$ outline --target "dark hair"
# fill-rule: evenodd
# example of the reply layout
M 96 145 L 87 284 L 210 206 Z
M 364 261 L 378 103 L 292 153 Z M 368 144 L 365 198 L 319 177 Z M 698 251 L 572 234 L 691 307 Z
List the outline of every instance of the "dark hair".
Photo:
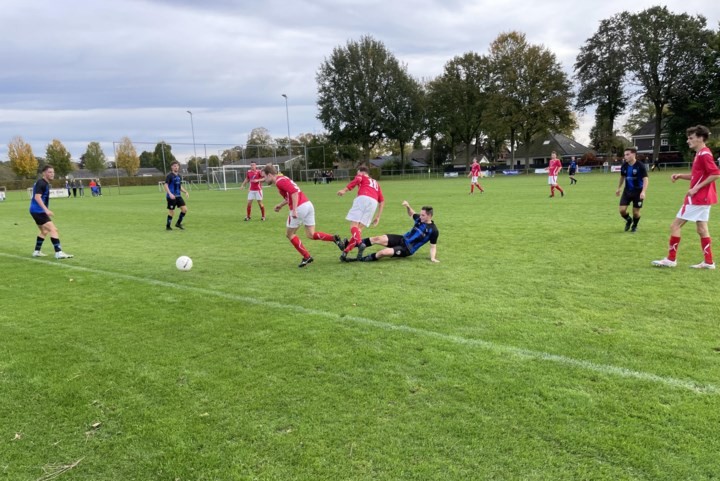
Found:
M 369 169 L 368 167 L 364 165 L 360 165 L 357 169 L 357 171 L 367 173 L 369 173 Z
M 46 164 L 42 169 L 42 173 L 43 173 L 50 169 L 54 169 L 53 165 L 49 164 Z
M 179 161 L 175 160 L 170 163 L 170 167 L 171 167 L 176 164 L 179 165 L 180 165 Z
M 706 142 L 710 134 L 710 132 L 708 128 L 702 125 L 697 125 L 686 129 L 686 133 L 688 137 L 694 134 L 695 136 L 703 138 Z
M 250 164 L 257 164 L 257 162 L 255 161 L 251 161 Z
M 426 214 L 432 217 L 433 215 L 433 208 L 430 206 L 423 206 L 421 210 L 423 210 L 427 213 Z
M 624 153 L 625 152 L 629 151 L 635 154 L 637 153 L 637 147 L 633 147 L 635 146 L 631 147 L 627 147 L 624 149 Z
M 272 163 L 267 163 L 269 164 L 266 164 L 263 170 L 263 172 L 267 175 L 277 175 L 277 172 L 275 168 Z

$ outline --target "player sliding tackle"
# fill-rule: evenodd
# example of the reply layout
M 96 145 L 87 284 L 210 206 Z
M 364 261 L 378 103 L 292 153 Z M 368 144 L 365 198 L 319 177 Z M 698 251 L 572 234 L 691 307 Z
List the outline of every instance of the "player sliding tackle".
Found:
M 286 236 L 293 246 L 302 256 L 302 260 L 298 267 L 302 268 L 314 260 L 310 253 L 303 245 L 296 233 L 300 226 L 304 224 L 307 237 L 311 239 L 339 243 L 341 238 L 337 235 L 333 235 L 321 232 L 315 232 L 315 214 L 313 205 L 295 183 L 289 178 L 277 172 L 273 164 L 267 164 L 263 170 L 265 177 L 265 182 L 269 185 L 275 184 L 284 200 L 273 209 L 278 212 L 287 204 L 290 211 L 286 225 Z
M 433 209 L 429 206 L 423 206 L 419 214 L 414 211 L 407 201 L 403 201 L 402 205 L 406 208 L 408 215 L 412 217 L 414 221 L 412 229 L 403 235 L 389 234 L 363 239 L 359 246 L 359 252 L 357 260 L 364 262 L 376 261 L 383 257 L 407 257 L 412 255 L 425 243 L 430 242 L 430 262 L 440 262 L 436 257 L 436 248 L 439 231 L 433 220 Z M 377 252 L 366 256 L 362 256 L 364 249 L 371 245 L 380 245 L 386 247 Z
M 365 166 L 359 166 L 356 177 L 344 188 L 337 192 L 337 196 L 342 196 L 356 186 L 358 186 L 358 193 L 349 212 L 345 218 L 350 221 L 351 240 L 343 242 L 337 242 L 338 247 L 343 251 L 340 257 L 340 261 L 347 261 L 347 254 L 358 245 L 361 243 L 362 237 L 361 225 L 368 227 L 371 225 L 371 220 L 373 226 L 377 226 L 384 206 L 384 198 L 379 184 L 376 180 L 369 177 L 369 169 Z M 376 209 L 377 209 L 377 214 L 373 220 Z

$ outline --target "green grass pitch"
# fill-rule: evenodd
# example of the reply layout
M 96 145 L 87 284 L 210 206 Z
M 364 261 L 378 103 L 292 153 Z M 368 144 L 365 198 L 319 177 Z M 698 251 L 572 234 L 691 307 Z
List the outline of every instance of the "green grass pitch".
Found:
M 666 173 L 653 173 L 638 233 L 626 233 L 617 211 L 617 174 L 580 175 L 577 186 L 560 177 L 567 196 L 550 199 L 545 176 L 483 179 L 486 194 L 469 195 L 469 179 L 381 181 L 387 203 L 379 226 L 363 234 L 404 233 L 411 224 L 400 202 L 433 206 L 439 231 L 438 264 L 430 263 L 427 245 L 411 258 L 343 265 L 336 245 L 302 238 L 316 262 L 298 270 L 300 257 L 283 235 L 286 211 L 271 212 L 280 199 L 274 186 L 265 189 L 268 221 L 262 223 L 255 203 L 252 222 L 244 222 L 246 191 L 191 191 L 185 231 L 165 232 L 165 197 L 155 188 L 104 189 L 108 196 L 51 200 L 64 250 L 76 256 L 66 261 L 31 258 L 36 232 L 25 193 L 11 192 L 0 206 L 0 480 L 385 480 L 699 480 L 720 478 L 720 339 L 718 335 L 718 272 L 688 269 L 703 258 L 692 223 L 685 227 L 676 269 L 654 269 L 649 262 L 665 256 L 669 225 L 679 207 L 688 183 L 671 184 Z M 318 230 L 348 236 L 347 212 L 355 192 L 338 198 L 336 185 L 300 184 L 315 205 Z M 189 273 L 176 270 L 175 258 L 190 255 L 195 265 Z M 710 233 L 720 237 L 717 209 L 710 223 Z

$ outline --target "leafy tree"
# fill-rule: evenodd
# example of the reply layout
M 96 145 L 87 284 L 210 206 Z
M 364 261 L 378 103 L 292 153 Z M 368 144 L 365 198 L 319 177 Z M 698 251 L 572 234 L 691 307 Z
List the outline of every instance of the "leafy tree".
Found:
M 209 156 L 208 161 L 208 166 L 211 167 L 219 167 L 220 165 L 220 157 L 214 154 Z
M 187 164 L 187 169 L 188 173 L 192 174 L 201 173 L 204 171 L 204 166 L 206 162 L 204 158 L 200 157 L 196 157 L 192 156 L 189 160 Z
M 116 151 L 116 163 L 117 167 L 125 170 L 128 176 L 133 176 L 139 168 L 140 162 L 135 148 L 131 140 L 127 137 L 123 137 Z
M 62 143 L 62 142 L 57 139 L 53 139 L 51 143 L 47 145 L 46 154 L 46 160 L 48 164 L 52 165 L 58 177 L 63 177 L 68 175 L 73 169 L 71 161 L 71 155 Z
M 615 122 L 627 106 L 629 98 L 625 90 L 627 66 L 624 41 L 621 35 L 622 16 L 618 14 L 601 22 L 597 31 L 585 43 L 581 48 L 575 63 L 575 76 L 579 84 L 579 90 L 575 105 L 582 111 L 593 105 L 597 106 L 594 126 L 591 134 L 592 146 L 600 152 L 610 152 L 616 136 Z
M 397 142 L 399 149 L 401 169 L 404 173 L 405 159 L 405 145 L 412 141 L 416 134 L 422 130 L 423 101 L 422 96 L 423 94 L 419 83 L 409 75 L 405 66 L 398 65 L 398 71 L 394 73 L 396 80 L 387 86 L 384 98 L 385 102 L 385 125 L 383 129 L 386 137 Z
M 708 48 L 697 52 L 703 58 L 703 68 L 696 75 L 684 79 L 687 83 L 674 90 L 670 96 L 670 106 L 665 127 L 668 133 L 671 145 L 677 146 L 682 152 L 688 152 L 685 129 L 691 126 L 699 124 L 709 126 L 714 133 L 718 129 L 712 128 L 720 119 L 720 30 L 711 33 Z
M 622 13 L 628 70 L 637 84 L 642 90 L 642 96 L 653 104 L 655 111 L 655 137 L 653 158 L 658 158 L 665 108 L 681 89 L 692 83 L 692 77 L 701 73 L 705 59 L 703 53 L 708 47 L 711 37 L 705 27 L 707 21 L 704 17 L 685 14 L 673 14 L 665 7 L 655 6 L 641 12 L 633 14 L 626 12 Z
M 639 97 L 634 103 L 630 113 L 623 127 L 624 132 L 630 137 L 643 126 L 655 118 L 655 109 L 653 104 L 643 97 Z
M 33 154 L 31 146 L 24 141 L 21 136 L 17 136 L 12 139 L 8 145 L 8 155 L 10 163 L 10 167 L 16 176 L 23 178 L 29 178 L 37 176 L 38 162 Z
M 263 127 L 257 127 L 252 130 L 248 137 L 246 148 L 246 158 L 250 159 L 267 158 L 274 156 L 276 143 L 268 130 Z M 287 139 L 285 139 L 285 152 L 287 149 Z
M 154 164 L 154 153 L 146 151 L 144 151 L 139 155 L 140 167 L 143 168 L 151 168 L 155 167 Z
M 511 147 L 514 151 L 515 134 L 519 134 L 528 155 L 531 142 L 536 135 L 552 131 L 560 131 L 572 126 L 574 120 L 571 114 L 570 102 L 573 97 L 569 80 L 553 53 L 541 46 L 527 44 L 525 35 L 518 32 L 502 33 L 491 45 L 490 56 L 493 82 L 490 89 L 489 106 L 492 114 L 505 126 L 511 137 Z
M 322 63 L 317 73 L 319 118 L 334 143 L 356 143 L 362 146 L 365 160 L 368 160 L 371 148 L 384 138 L 388 124 L 392 117 L 388 114 L 386 96 L 393 83 L 400 82 L 402 69 L 397 60 L 386 48 L 383 43 L 365 35 L 358 41 L 349 41 L 345 47 L 336 47 L 329 58 Z
M 95 175 L 99 177 L 106 167 L 107 158 L 98 142 L 90 142 L 87 147 L 85 154 L 83 154 L 84 167 Z
M 243 152 L 243 148 L 240 146 L 236 146 L 232 148 L 224 150 L 221 155 L 221 161 L 223 165 L 234 164 L 239 163 L 242 158 L 244 158 Z
M 168 144 L 163 141 L 156 143 L 153 155 L 153 165 L 156 169 L 165 173 L 169 172 L 169 167 L 171 163 L 177 160 L 172 152 L 172 146 Z
M 490 83 L 490 67 L 488 59 L 472 51 L 449 61 L 445 66 L 443 74 L 428 85 L 431 109 L 433 109 L 433 117 L 438 123 L 436 130 L 444 133 L 453 141 L 460 141 L 466 145 L 466 165 L 470 165 L 470 146 L 480 135 L 483 114 L 488 100 L 486 92 Z

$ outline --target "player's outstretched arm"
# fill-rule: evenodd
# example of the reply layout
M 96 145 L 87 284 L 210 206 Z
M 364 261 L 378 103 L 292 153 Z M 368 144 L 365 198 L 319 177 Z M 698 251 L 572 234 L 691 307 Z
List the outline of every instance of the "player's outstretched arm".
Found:
M 431 262 L 435 263 L 439 263 L 440 261 L 436 258 L 437 250 L 437 245 L 435 244 L 430 244 L 430 258 Z
M 412 217 L 415 213 L 415 212 L 407 201 L 403 201 L 402 204 L 406 209 L 409 216 Z

